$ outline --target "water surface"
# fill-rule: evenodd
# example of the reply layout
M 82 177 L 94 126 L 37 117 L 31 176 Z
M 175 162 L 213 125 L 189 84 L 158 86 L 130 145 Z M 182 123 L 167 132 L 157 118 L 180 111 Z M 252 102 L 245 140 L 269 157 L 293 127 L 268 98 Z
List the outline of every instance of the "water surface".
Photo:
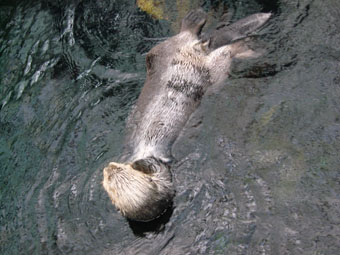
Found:
M 1 1 L 0 6 L 0 163 L 0 254 L 338 254 L 340 247 L 340 182 L 339 165 L 340 135 L 340 4 L 337 0 L 225 1 L 166 1 L 150 10 L 141 10 L 134 1 Z M 268 25 L 253 38 L 254 44 L 263 54 L 252 61 L 234 61 L 230 79 L 221 87 L 208 92 L 198 110 L 189 121 L 172 149 L 176 160 L 172 168 L 177 192 L 174 202 L 174 208 L 159 225 L 139 225 L 126 221 L 115 209 L 101 185 L 103 166 L 120 155 L 125 122 L 131 108 L 137 98 L 145 78 L 145 53 L 158 42 L 178 32 L 179 22 L 187 11 L 201 6 L 209 13 L 208 26 L 215 24 L 218 17 L 228 9 L 231 21 L 259 11 L 271 11 L 273 16 Z

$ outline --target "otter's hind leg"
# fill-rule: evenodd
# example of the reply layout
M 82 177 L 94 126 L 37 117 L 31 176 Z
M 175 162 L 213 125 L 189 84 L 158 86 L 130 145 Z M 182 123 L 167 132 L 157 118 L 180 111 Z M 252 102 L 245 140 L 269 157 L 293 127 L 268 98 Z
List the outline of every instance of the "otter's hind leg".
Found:
M 240 40 L 231 44 L 226 45 L 212 51 L 208 56 L 207 62 L 209 66 L 215 66 L 210 72 L 211 80 L 213 83 L 219 83 L 225 80 L 228 76 L 231 64 L 232 59 L 236 58 L 243 59 L 259 57 L 262 53 L 258 53 L 251 49 L 250 45 L 248 45 L 247 39 L 244 40 Z
M 198 10 L 193 10 L 188 13 L 183 19 L 181 25 L 181 32 L 185 31 L 189 31 L 194 34 L 197 35 L 199 35 L 202 29 L 205 24 L 206 20 L 206 13 L 201 9 L 196 9 Z
M 258 29 L 265 24 L 272 14 L 269 13 L 258 13 L 249 16 L 238 21 L 228 26 L 223 27 L 219 29 L 216 29 L 208 35 L 203 36 L 202 41 L 209 41 L 209 49 L 214 50 L 220 47 L 231 43 L 237 40 L 242 39 L 246 37 L 250 34 Z

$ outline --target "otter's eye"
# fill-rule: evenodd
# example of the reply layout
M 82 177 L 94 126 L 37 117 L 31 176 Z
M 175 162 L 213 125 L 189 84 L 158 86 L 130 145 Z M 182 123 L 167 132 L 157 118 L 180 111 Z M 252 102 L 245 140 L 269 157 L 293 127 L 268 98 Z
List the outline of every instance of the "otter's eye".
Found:
M 124 168 L 118 167 L 116 168 L 116 172 L 120 172 L 124 170 L 122 169 Z

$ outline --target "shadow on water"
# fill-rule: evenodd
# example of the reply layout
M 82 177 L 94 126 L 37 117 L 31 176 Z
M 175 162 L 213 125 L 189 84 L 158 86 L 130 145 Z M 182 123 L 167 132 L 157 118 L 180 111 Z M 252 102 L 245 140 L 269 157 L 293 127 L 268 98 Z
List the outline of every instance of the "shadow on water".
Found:
M 163 214 L 159 217 L 151 221 L 147 222 L 139 222 L 131 220 L 128 220 L 129 226 L 135 235 L 141 237 L 145 237 L 147 233 L 151 232 L 156 234 L 164 230 L 165 226 L 169 221 L 173 213 L 174 207 L 173 209 L 173 204 L 171 204 L 164 214 Z
M 261 12 L 271 12 L 273 13 L 278 14 L 280 6 L 279 5 L 280 0 L 257 0 L 258 3 L 261 7 Z
M 157 6 L 150 3 L 139 9 L 135 1 L 53 1 L 1 1 L 0 10 L 0 254 L 337 254 L 340 248 L 339 166 L 340 136 L 339 102 L 340 92 L 340 28 L 340 3 L 336 0 L 315 1 L 311 0 L 281 1 L 260 0 L 216 1 L 205 0 L 161 1 Z M 234 61 L 228 82 L 219 88 L 208 92 L 197 112 L 192 116 L 172 149 L 176 162 L 173 167 L 176 194 L 173 207 L 161 217 L 149 223 L 127 222 L 115 209 L 101 185 L 103 165 L 121 155 L 126 120 L 145 80 L 145 54 L 158 42 L 178 32 L 180 21 L 187 11 L 202 6 L 208 13 L 209 18 L 207 26 L 216 24 L 220 16 L 226 15 L 230 22 L 257 12 L 273 12 L 273 17 L 264 29 L 252 36 L 251 44 L 263 55 L 250 61 Z

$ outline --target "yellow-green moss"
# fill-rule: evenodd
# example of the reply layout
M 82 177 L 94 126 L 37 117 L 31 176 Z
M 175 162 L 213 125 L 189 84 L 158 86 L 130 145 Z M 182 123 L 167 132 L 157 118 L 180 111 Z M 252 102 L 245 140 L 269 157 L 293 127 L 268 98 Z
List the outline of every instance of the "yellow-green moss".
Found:
M 151 0 L 137 0 L 137 4 L 139 8 L 147 13 L 156 19 L 164 19 L 164 13 L 163 6 L 164 8 L 164 3 L 163 1 Z

